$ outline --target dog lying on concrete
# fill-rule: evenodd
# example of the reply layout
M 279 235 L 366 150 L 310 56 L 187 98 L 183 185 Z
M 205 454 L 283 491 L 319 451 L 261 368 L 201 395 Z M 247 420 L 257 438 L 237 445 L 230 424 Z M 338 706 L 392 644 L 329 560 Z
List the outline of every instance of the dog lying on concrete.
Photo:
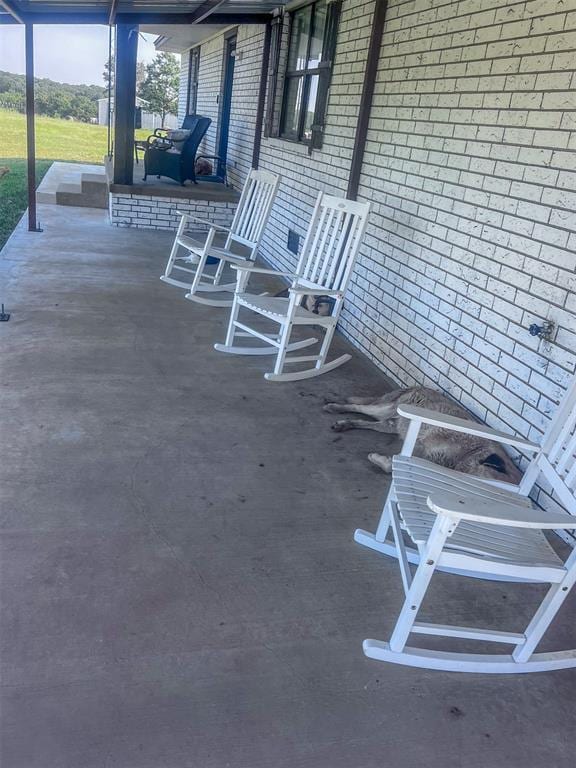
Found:
M 522 475 L 500 444 L 462 433 L 452 431 L 431 425 L 422 425 L 414 452 L 415 456 L 455 470 L 490 479 L 519 484 Z M 370 417 L 373 421 L 361 419 L 344 419 L 333 423 L 332 430 L 339 432 L 357 428 L 368 429 L 404 439 L 410 422 L 397 414 L 397 406 L 403 404 L 416 406 L 460 418 L 477 421 L 470 413 L 457 403 L 441 393 L 425 387 L 413 387 L 406 389 L 398 389 L 379 397 L 349 397 L 342 403 L 329 403 L 324 406 L 325 411 L 331 413 L 356 413 Z M 392 472 L 392 456 L 372 453 L 368 457 L 371 462 L 387 473 Z

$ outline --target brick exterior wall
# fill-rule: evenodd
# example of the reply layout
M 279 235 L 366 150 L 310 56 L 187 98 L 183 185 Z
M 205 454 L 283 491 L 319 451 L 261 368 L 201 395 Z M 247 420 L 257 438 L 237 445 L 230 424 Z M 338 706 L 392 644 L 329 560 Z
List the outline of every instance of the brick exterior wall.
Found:
M 238 28 L 237 49 L 232 96 L 228 154 L 228 179 L 230 184 L 239 189 L 251 168 L 257 106 L 261 68 L 264 31 L 261 26 L 245 25 Z
M 359 197 L 372 203 L 370 225 L 342 317 L 341 331 L 399 385 L 428 384 L 446 391 L 487 422 L 537 439 L 576 364 L 576 8 L 562 0 L 491 0 L 482 4 L 468 0 L 389 0 Z M 282 183 L 260 254 L 275 266 L 292 269 L 297 258 L 285 248 L 289 227 L 303 234 L 318 190 L 344 195 L 349 171 L 374 0 L 344 0 L 322 149 L 309 155 L 306 147 L 277 139 L 262 139 L 261 166 L 281 173 Z M 259 69 L 258 34 L 240 27 L 238 51 L 247 50 L 238 63 L 230 147 L 234 184 L 240 184 L 249 164 Z M 224 46 L 221 38 L 209 42 L 201 53 L 202 90 L 213 88 L 221 70 L 207 65 Z M 528 325 L 546 319 L 554 321 L 558 330 L 551 345 L 529 335 Z
M 274 138 L 262 140 L 260 167 L 280 173 L 282 178 L 277 200 L 263 240 L 262 255 L 273 264 L 287 271 L 295 267 L 297 258 L 286 249 L 289 228 L 304 236 L 318 191 L 342 195 L 346 192 L 367 52 L 374 1 L 361 2 L 350 0 L 344 2 L 341 16 L 327 112 L 323 147 L 309 155 L 307 146 Z M 280 82 L 277 90 L 282 91 Z
M 197 114 L 211 118 L 212 122 L 202 143 L 200 154 L 216 154 L 216 139 L 219 110 L 219 97 L 220 93 L 224 48 L 224 41 L 221 35 L 206 42 L 201 48 L 199 66 L 199 84 L 197 100 Z
M 176 198 L 113 193 L 110 197 L 110 220 L 113 225 L 123 227 L 134 227 L 150 229 L 175 230 L 180 222 L 179 211 L 199 216 L 222 226 L 229 227 L 232 221 L 236 205 L 230 202 L 195 200 L 188 200 Z M 198 231 L 203 230 L 199 224 Z
M 394 380 L 403 385 L 422 383 L 442 388 L 489 423 L 537 438 L 575 366 L 576 208 L 576 62 L 576 11 L 568 13 L 560 0 L 515 3 L 503 0 L 481 5 L 464 0 L 440 5 L 424 0 L 391 0 L 384 35 L 359 197 L 372 203 L 370 225 L 341 323 L 341 330 Z M 304 149 L 276 140 L 264 140 L 262 166 L 278 169 L 284 177 L 279 200 L 264 243 L 264 257 L 289 270 L 296 260 L 285 248 L 287 226 L 304 231 L 315 189 L 344 192 L 372 4 L 344 3 L 329 105 L 327 134 L 323 149 L 310 159 Z M 549 317 L 559 327 L 552 346 L 528 335 L 528 326 Z
M 576 91 L 576 12 L 566 13 L 567 4 L 556 0 L 515 3 L 494 0 L 481 6 L 462 0 L 438 7 L 423 0 L 413 3 L 390 1 L 359 195 L 373 203 L 370 227 L 343 327 L 346 333 L 393 378 L 402 383 L 426 383 L 441 387 L 492 425 L 507 427 L 536 439 L 575 367 L 576 207 Z M 529 324 L 551 318 L 559 327 L 553 345 L 547 345 L 527 333 Z
M 228 183 L 239 190 L 251 167 L 258 94 L 260 77 L 264 31 L 261 25 L 243 25 L 238 28 L 236 56 L 232 96 L 228 154 Z M 218 97 L 220 93 L 224 50 L 224 35 L 218 35 L 200 46 L 200 65 L 197 108 L 198 113 L 210 117 L 213 121 L 201 150 L 209 154 L 216 153 L 216 143 L 219 109 Z M 185 116 L 189 58 L 189 51 L 181 57 L 179 119 Z

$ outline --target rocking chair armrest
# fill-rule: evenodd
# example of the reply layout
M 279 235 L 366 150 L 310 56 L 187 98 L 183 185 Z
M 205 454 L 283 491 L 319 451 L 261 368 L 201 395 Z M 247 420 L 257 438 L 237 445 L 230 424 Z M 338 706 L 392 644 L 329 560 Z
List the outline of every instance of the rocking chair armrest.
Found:
M 314 296 L 318 295 L 337 298 L 341 298 L 343 295 L 342 291 L 325 289 L 320 287 L 312 288 L 296 284 L 289 289 L 289 293 L 293 293 L 299 295 L 310 295 Z
M 536 507 L 479 498 L 447 492 L 438 492 L 430 495 L 427 500 L 428 507 L 437 514 L 461 520 L 504 526 L 539 529 L 563 529 L 567 530 L 576 528 L 576 516 L 561 512 L 550 512 Z
M 463 433 L 512 446 L 533 453 L 537 452 L 541 449 L 538 444 L 524 438 L 498 431 L 486 425 L 470 420 L 460 418 L 411 405 L 398 405 L 397 410 L 398 414 L 412 421 L 417 421 L 423 424 L 427 424 L 454 431 Z
M 205 225 L 212 229 L 221 230 L 219 231 L 229 232 L 231 228 L 223 226 L 202 218 L 183 211 L 177 210 L 178 214 L 185 218 Z
M 268 274 L 276 276 L 284 276 L 293 278 L 295 277 L 293 273 L 285 272 L 257 266 L 252 262 L 247 261 L 246 263 L 231 264 L 232 269 L 239 271 L 252 272 L 250 273 Z
M 232 269 L 234 265 L 241 265 L 248 260 L 245 257 L 226 251 L 222 248 L 218 248 L 219 258 L 225 261 L 231 263 Z

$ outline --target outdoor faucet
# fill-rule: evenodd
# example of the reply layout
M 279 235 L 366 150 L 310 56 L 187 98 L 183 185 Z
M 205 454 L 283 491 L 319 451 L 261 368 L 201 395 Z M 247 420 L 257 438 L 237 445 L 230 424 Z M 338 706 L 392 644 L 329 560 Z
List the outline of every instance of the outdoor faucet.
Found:
M 551 342 L 555 326 L 554 322 L 549 320 L 544 320 L 541 325 L 534 323 L 529 326 L 528 330 L 531 336 L 535 336 L 547 342 Z

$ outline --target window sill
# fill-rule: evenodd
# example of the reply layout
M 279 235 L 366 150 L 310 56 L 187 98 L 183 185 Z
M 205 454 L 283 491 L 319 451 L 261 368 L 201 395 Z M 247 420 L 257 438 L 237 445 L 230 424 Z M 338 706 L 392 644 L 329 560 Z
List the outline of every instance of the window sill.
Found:
M 310 156 L 309 145 L 304 143 L 278 137 L 263 138 L 263 142 L 266 142 L 268 146 L 274 147 L 280 149 L 284 152 L 291 152 L 297 155 L 306 156 Z

